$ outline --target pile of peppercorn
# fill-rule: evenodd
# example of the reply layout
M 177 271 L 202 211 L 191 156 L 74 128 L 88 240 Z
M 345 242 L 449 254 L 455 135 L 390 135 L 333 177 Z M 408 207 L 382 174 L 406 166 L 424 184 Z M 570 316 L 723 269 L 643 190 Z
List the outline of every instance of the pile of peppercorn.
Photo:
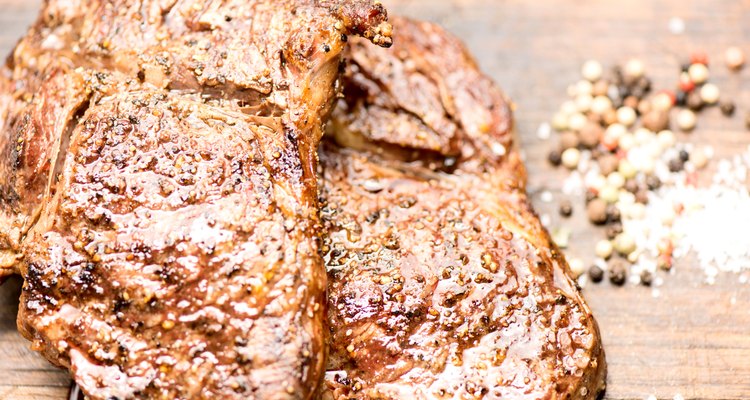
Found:
M 650 286 L 657 270 L 668 270 L 672 268 L 675 237 L 669 234 L 669 228 L 682 211 L 682 204 L 672 204 L 659 212 L 658 229 L 643 228 L 649 205 L 663 184 L 694 182 L 697 171 L 705 167 L 712 156 L 711 149 L 678 142 L 671 126 L 688 133 L 696 127 L 698 111 L 717 104 L 725 115 L 733 115 L 736 106 L 728 101 L 720 101 L 720 89 L 709 81 L 708 59 L 703 53 L 696 53 L 681 68 L 675 90 L 654 91 L 641 60 L 630 60 L 623 66 L 615 66 L 606 77 L 602 65 L 596 61 L 587 61 L 582 68 L 582 79 L 568 88 L 569 99 L 552 118 L 551 125 L 559 134 L 559 145 L 548 154 L 551 165 L 566 167 L 583 182 L 588 220 L 595 225 L 605 226 L 605 237 L 597 243 L 594 250 L 597 260 L 588 270 L 588 278 L 594 282 L 601 282 L 606 275 L 613 284 L 621 285 L 629 280 Z M 730 48 L 726 56 L 727 65 L 732 69 L 741 68 L 745 55 Z M 577 276 L 586 272 L 583 262 L 573 258 L 569 264 Z M 570 217 L 573 208 L 567 199 L 560 204 L 560 215 Z M 648 255 L 644 243 L 652 240 L 657 243 L 655 255 Z M 664 237 L 642 237 L 657 231 Z

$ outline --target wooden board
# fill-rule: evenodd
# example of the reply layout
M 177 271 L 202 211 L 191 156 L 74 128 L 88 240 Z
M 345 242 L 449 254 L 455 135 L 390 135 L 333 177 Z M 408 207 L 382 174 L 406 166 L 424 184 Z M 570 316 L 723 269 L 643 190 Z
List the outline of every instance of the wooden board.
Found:
M 554 171 L 543 161 L 551 143 L 536 138 L 537 126 L 550 117 L 565 97 L 566 86 L 577 78 L 580 66 L 587 58 L 595 58 L 610 66 L 634 56 L 644 59 L 658 88 L 673 87 L 680 62 L 693 50 L 706 50 L 713 60 L 719 60 L 727 45 L 741 45 L 750 54 L 750 0 L 682 0 L 660 1 L 638 0 L 549 0 L 542 2 L 519 0 L 440 0 L 404 0 L 390 8 L 400 13 L 439 22 L 465 40 L 482 66 L 517 103 L 517 123 L 530 174 L 530 189 L 536 201 L 543 189 L 559 196 L 562 171 Z M 658 298 L 653 297 L 651 290 L 640 287 L 613 288 L 608 283 L 583 289 L 602 329 L 610 372 L 607 399 L 644 399 L 652 394 L 661 399 L 671 399 L 679 393 L 686 399 L 750 399 L 750 286 L 739 283 L 737 274 L 721 275 L 715 285 L 704 285 L 702 271 L 690 257 L 676 264 L 674 275 L 666 276 Z M 69 379 L 28 349 L 28 345 L 15 331 L 15 317 L 20 280 L 14 279 L 0 287 L 0 399 L 65 399 Z M 744 110 L 750 109 L 750 67 L 739 74 L 729 74 L 724 67 L 714 66 L 712 80 L 741 107 L 738 117 L 723 119 L 715 109 L 701 114 L 699 129 L 690 140 L 712 144 L 720 156 L 729 156 L 750 144 L 750 134 L 743 127 Z M 6 54 L 36 15 L 40 0 L 0 0 L 0 53 Z M 579 201 L 573 219 L 564 223 L 573 229 L 571 253 L 585 256 L 602 233 L 586 224 Z M 674 36 L 667 27 L 672 16 L 684 19 L 686 33 Z M 555 225 L 560 223 L 553 205 L 535 201 L 540 212 L 550 214 Z

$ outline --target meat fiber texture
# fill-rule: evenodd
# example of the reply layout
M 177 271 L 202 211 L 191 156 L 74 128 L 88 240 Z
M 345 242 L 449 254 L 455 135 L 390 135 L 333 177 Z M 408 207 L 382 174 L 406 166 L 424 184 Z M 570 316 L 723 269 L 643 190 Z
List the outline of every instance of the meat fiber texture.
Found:
M 321 150 L 321 208 L 325 236 L 322 247 L 328 271 L 328 318 L 332 338 L 323 399 L 592 399 L 604 389 L 606 366 L 597 325 L 570 275 L 569 267 L 534 213 L 525 194 L 525 171 L 513 143 L 511 110 L 508 102 L 477 66 L 460 42 L 433 24 L 393 18 L 394 48 L 381 50 L 355 39 L 345 56 L 351 61 L 343 78 L 344 98 L 333 114 L 329 138 Z
M 24 279 L 18 322 L 20 330 L 49 361 L 68 369 L 89 399 L 305 399 L 313 397 L 324 373 L 326 272 L 318 249 L 317 148 L 337 90 L 340 56 L 349 35 L 361 35 L 380 45 L 390 45 L 390 28 L 382 5 L 367 1 L 259 0 L 47 0 L 36 23 L 17 46 L 0 75 L 0 276 L 18 272 Z

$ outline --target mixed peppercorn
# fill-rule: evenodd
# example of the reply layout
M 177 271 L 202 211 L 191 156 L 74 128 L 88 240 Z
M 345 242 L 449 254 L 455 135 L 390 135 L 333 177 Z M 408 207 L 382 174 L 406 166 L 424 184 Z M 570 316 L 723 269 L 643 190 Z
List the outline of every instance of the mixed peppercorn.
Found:
M 651 287 L 657 270 L 669 270 L 672 266 L 675 237 L 669 234 L 669 228 L 682 211 L 682 204 L 675 204 L 661 213 L 658 223 L 666 229 L 647 229 L 650 236 L 654 231 L 667 232 L 657 240 L 655 259 L 647 262 L 641 221 L 648 218 L 647 206 L 662 187 L 677 182 L 694 182 L 698 172 L 708 164 L 712 156 L 712 148 L 679 142 L 672 127 L 686 133 L 696 129 L 698 112 L 709 107 L 719 107 L 723 115 L 732 116 L 736 108 L 734 103 L 721 97 L 720 89 L 710 81 L 708 57 L 702 53 L 696 53 L 680 68 L 675 89 L 655 91 L 641 60 L 631 60 L 607 73 L 598 61 L 587 61 L 581 68 L 582 79 L 568 88 L 569 100 L 564 102 L 549 124 L 559 135 L 558 145 L 549 152 L 547 159 L 554 167 L 564 167 L 582 183 L 581 189 L 585 195 L 587 220 L 592 224 L 604 227 L 605 236 L 595 244 L 594 252 L 597 262 L 588 269 L 588 280 L 600 283 L 606 276 L 612 284 L 622 285 L 629 280 Z M 726 50 L 725 63 L 730 70 L 739 70 L 745 61 L 743 52 L 737 47 Z M 553 232 L 553 238 L 562 248 L 567 245 L 568 230 L 559 228 Z M 566 199 L 559 204 L 559 214 L 565 218 L 570 217 L 574 211 L 571 202 Z M 576 276 L 583 275 L 586 269 L 580 259 L 570 259 L 571 269 Z

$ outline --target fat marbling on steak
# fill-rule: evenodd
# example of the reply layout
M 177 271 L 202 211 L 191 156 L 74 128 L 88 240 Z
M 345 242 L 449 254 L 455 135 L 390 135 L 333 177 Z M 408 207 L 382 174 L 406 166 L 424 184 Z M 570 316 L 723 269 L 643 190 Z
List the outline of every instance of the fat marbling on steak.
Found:
M 606 366 L 597 325 L 569 273 L 568 266 L 533 212 L 525 193 L 525 172 L 518 153 L 513 149 L 511 112 L 508 102 L 476 65 L 459 41 L 434 25 L 394 17 L 394 47 L 386 51 L 353 40 L 346 57 L 352 60 L 344 77 L 344 99 L 333 114 L 331 134 L 335 139 L 321 148 L 321 211 L 327 236 L 322 246 L 329 274 L 329 317 L 331 348 L 323 399 L 592 399 L 603 390 Z
M 336 91 L 341 52 L 349 34 L 361 35 L 381 45 L 390 45 L 390 28 L 382 5 L 368 1 L 308 0 L 47 0 L 36 23 L 19 43 L 0 74 L 0 275 L 19 272 L 25 280 L 18 319 L 19 329 L 48 360 L 69 369 L 89 399 L 307 399 L 316 391 L 324 369 L 325 271 L 317 245 L 318 220 L 315 152 Z

